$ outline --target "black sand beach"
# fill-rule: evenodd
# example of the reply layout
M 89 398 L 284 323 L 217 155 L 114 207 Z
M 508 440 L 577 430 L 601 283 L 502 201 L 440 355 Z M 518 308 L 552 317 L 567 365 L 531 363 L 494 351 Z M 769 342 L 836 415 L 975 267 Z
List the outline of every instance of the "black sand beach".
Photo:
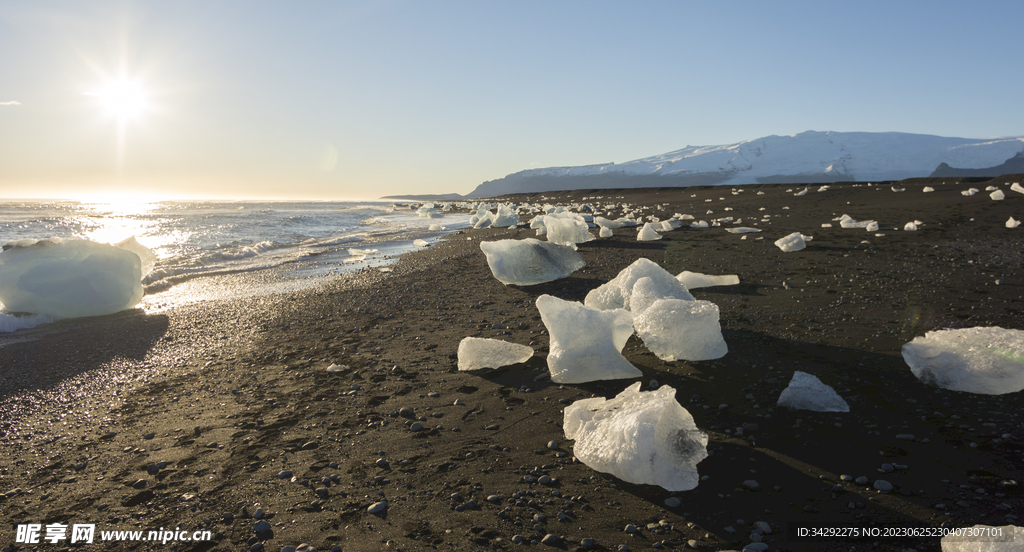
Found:
M 937 389 L 918 382 L 899 354 L 903 344 L 934 329 L 985 326 L 1024 329 L 1023 228 L 1007 229 L 1007 218 L 1024 219 L 1024 198 L 1005 184 L 1024 180 L 1018 175 L 980 183 L 918 181 L 874 186 L 839 184 L 794 197 L 805 186 L 773 185 L 707 188 L 573 191 L 500 198 L 515 203 L 629 203 L 663 219 L 682 212 L 705 220 L 732 215 L 764 230 L 743 239 L 720 228 L 672 230 L 661 241 L 637 242 L 635 227 L 578 246 L 587 267 L 562 280 L 529 287 L 504 286 L 490 274 L 479 241 L 533 237 L 530 228 L 470 230 L 405 258 L 389 273 L 369 269 L 309 291 L 244 300 L 204 303 L 149 315 L 134 310 L 96 319 L 63 322 L 0 347 L 0 546 L 12 550 L 79 550 L 78 543 L 15 544 L 17 524 L 96 524 L 96 538 L 89 550 L 250 550 L 255 544 L 274 551 L 304 543 L 319 550 L 507 550 L 548 547 L 564 550 L 738 550 L 761 538 L 771 550 L 939 550 L 938 537 L 794 538 L 794 524 L 885 529 L 1021 524 L 1024 427 L 1022 392 L 989 397 Z M 546 379 L 547 334 L 533 302 L 541 293 L 577 301 L 642 256 L 670 270 L 739 275 L 740 285 L 693 290 L 696 297 L 717 303 L 729 353 L 718 361 L 662 362 L 634 335 L 622 353 L 643 372 L 642 385 L 668 385 L 710 438 L 698 488 L 680 493 L 624 482 L 579 463 L 562 432 L 562 410 L 577 399 L 616 395 L 636 379 L 561 386 Z M 529 362 L 486 373 L 459 373 L 456 347 L 468 335 L 531 345 L 537 353 Z M 851 405 L 849 414 L 794 411 L 774 406 L 795 370 L 811 373 L 833 387 Z M 213 540 L 201 542 L 100 541 L 100 530 L 209 530 Z M 772 242 L 796 230 L 815 237 L 802 252 L 782 253 Z M 880 221 L 880 236 L 833 222 L 842 214 Z M 996 183 L 1007 199 L 993 202 L 983 188 Z M 754 536 L 756 522 L 766 522 L 772 532 Z M 922 220 L 919 231 L 903 231 L 906 221 Z M 893 491 L 875 490 L 876 479 L 892 483 Z M 381 500 L 388 506 L 375 514 L 366 510 Z M 959 193 L 972 186 L 983 190 L 970 198 Z

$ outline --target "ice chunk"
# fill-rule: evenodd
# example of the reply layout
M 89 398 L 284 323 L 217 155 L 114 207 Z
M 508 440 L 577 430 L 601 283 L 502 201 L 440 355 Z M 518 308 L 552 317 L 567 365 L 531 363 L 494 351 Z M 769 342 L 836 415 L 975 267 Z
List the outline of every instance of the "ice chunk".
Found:
M 870 228 L 873 224 L 877 229 L 877 222 L 873 220 L 863 221 L 858 221 L 845 214 L 839 218 L 840 226 L 843 228 Z
M 1012 216 L 1006 221 L 1005 226 L 1008 228 L 1014 228 L 1018 227 L 1021 223 L 1022 222 L 1015 220 Z
M 697 361 L 721 358 L 727 354 L 728 349 L 721 332 L 718 307 L 710 301 L 669 299 L 658 299 L 634 318 L 634 325 L 638 334 L 650 350 L 661 359 L 666 361 L 683 360 Z
M 613 231 L 611 227 L 601 226 L 599 232 L 599 237 L 604 238 L 613 237 Z
M 582 243 L 595 239 L 589 232 L 589 226 L 582 216 L 569 213 L 559 213 L 555 215 L 543 215 L 543 224 L 546 230 L 546 235 L 549 242 L 566 245 L 575 248 L 576 244 Z
M 1006 197 L 1003 191 L 997 189 L 989 194 L 991 199 L 994 200 L 1002 200 Z
M 534 352 L 531 347 L 499 340 L 471 337 L 466 337 L 460 342 L 457 354 L 459 371 L 469 371 L 487 368 L 496 368 L 525 362 L 533 356 Z
M 435 232 L 442 231 L 446 229 L 446 227 L 436 224 L 430 224 L 428 228 L 428 231 Z
M 519 221 L 518 213 L 508 205 L 502 204 L 497 207 L 496 212 L 492 216 L 491 227 L 500 228 L 514 227 L 518 225 Z
M 737 285 L 740 281 L 737 275 L 709 275 L 687 271 L 683 271 L 675 277 L 689 290 L 707 287 L 730 285 Z
M 806 248 L 806 242 L 811 238 L 803 235 L 799 232 L 794 232 L 774 242 L 775 245 L 785 252 L 795 252 Z
M 726 228 L 727 232 L 735 234 L 752 233 L 758 233 L 762 231 L 756 228 L 746 227 L 734 227 L 732 228 Z
M 962 191 L 961 192 L 962 195 L 967 196 L 972 196 L 979 191 L 978 189 L 974 188 L 970 188 L 970 189 Z
M 138 254 L 115 246 L 86 240 L 53 238 L 39 241 L 27 246 L 12 247 L 0 253 L 0 300 L 9 312 L 25 312 L 61 318 L 104 315 L 133 307 L 141 300 L 143 293 L 141 280 L 142 261 Z
M 940 540 L 941 552 L 1020 552 L 1024 547 L 1024 528 L 1012 525 L 1000 526 L 992 526 L 980 524 L 943 536 Z
M 592 469 L 613 475 L 631 483 L 658 485 L 669 491 L 691 490 L 699 484 L 697 464 L 708 456 L 706 448 L 708 436 L 697 428 L 692 416 L 675 399 L 675 390 L 666 384 L 653 391 L 640 391 L 641 383 L 637 382 L 612 399 L 596 398 L 578 400 L 565 409 L 563 428 L 567 439 L 575 440 L 573 451 L 575 457 Z
M 587 306 L 599 309 L 614 309 L 621 308 L 630 309 L 630 297 L 635 285 L 640 278 L 648 277 L 660 288 L 666 290 L 673 290 L 668 296 L 682 299 L 693 300 L 685 286 L 670 273 L 661 268 L 657 263 L 645 258 L 641 258 L 624 269 L 612 280 L 590 291 L 587 295 L 584 302 Z
M 413 241 L 413 245 L 417 247 L 425 247 L 430 246 L 428 242 L 422 239 L 416 239 Z
M 914 222 L 909 222 L 905 224 L 904 229 L 906 231 L 914 231 L 918 230 L 918 225 Z
M 528 238 L 523 240 L 504 240 L 481 242 L 480 247 L 486 256 L 488 265 L 495 278 L 507 285 L 532 285 L 563 278 L 586 265 L 576 250 L 569 246 Z
M 1014 182 L 1010 187 L 1011 190 L 1020 193 L 1024 194 L 1024 187 L 1021 186 L 1020 183 Z
M 933 188 L 929 186 L 925 186 L 922 191 L 925 193 L 934 192 L 934 188 Z
M 601 380 L 639 377 L 643 374 L 621 355 L 621 351 L 633 331 L 632 315 L 624 309 L 600 310 L 588 307 L 575 302 L 564 301 L 549 295 L 542 295 L 535 301 L 542 320 L 550 335 L 549 353 L 547 361 L 552 380 L 556 383 L 580 383 Z
M 916 377 L 924 383 L 946 389 L 980 394 L 995 395 L 1017 392 L 1024 389 L 1024 331 L 997 327 L 976 327 L 961 329 L 931 331 L 902 346 L 902 355 Z
M 875 221 L 870 221 L 870 222 L 865 228 L 866 231 L 871 232 L 877 232 L 879 229 L 879 224 Z
M 654 241 L 662 239 L 662 236 L 656 231 L 655 224 L 647 222 L 638 233 L 637 240 L 640 241 Z M 660 226 L 660 224 L 656 226 Z
M 801 191 L 793 194 L 795 196 L 801 196 L 805 195 L 808 191 L 808 188 L 806 188 Z
M 782 406 L 794 409 L 807 410 L 822 412 L 849 412 L 849 406 L 832 388 L 813 375 L 796 370 L 787 388 L 781 393 L 777 402 L 778 406 Z
M 670 298 L 693 302 L 693 297 L 683 285 L 679 285 L 669 280 L 660 278 L 656 280 L 650 277 L 642 277 L 637 280 L 632 288 L 629 300 L 629 309 L 635 315 L 641 313 L 658 300 Z
M 156 261 L 156 256 L 153 251 L 138 242 L 134 236 L 115 244 L 118 248 L 135 253 L 140 259 L 140 271 L 143 279 L 152 271 Z

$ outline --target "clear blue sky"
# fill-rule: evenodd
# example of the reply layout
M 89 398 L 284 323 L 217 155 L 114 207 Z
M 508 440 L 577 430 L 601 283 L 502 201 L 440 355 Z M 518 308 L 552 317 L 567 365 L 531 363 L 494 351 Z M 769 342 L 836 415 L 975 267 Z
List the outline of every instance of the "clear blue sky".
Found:
M 548 2 L 344 2 L 150 1 L 146 2 L 0 1 L 0 197 L 76 196 L 89 193 L 135 190 L 161 197 L 367 198 L 390 194 L 469 192 L 479 183 L 527 168 L 627 161 L 692 145 L 713 145 L 810 130 L 911 132 L 972 138 L 1024 134 L 1024 88 L 1019 27 L 1024 18 L 1024 2 L 689 2 Z M 106 92 L 125 82 L 129 93 Z

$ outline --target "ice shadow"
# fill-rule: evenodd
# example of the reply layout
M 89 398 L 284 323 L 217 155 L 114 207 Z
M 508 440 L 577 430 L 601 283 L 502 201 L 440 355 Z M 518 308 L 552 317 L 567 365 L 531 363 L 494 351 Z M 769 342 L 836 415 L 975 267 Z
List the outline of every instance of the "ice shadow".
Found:
M 104 316 L 69 319 L 6 336 L 5 343 L 0 349 L 0 401 L 15 395 L 51 390 L 76 377 L 97 369 L 117 359 L 141 361 L 166 333 L 169 326 L 169 318 L 162 314 L 148 315 L 138 308 Z

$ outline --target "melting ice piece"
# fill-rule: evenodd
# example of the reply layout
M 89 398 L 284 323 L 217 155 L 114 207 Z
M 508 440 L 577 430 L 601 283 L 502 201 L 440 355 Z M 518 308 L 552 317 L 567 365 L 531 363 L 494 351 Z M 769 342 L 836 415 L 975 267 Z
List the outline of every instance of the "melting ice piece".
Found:
M 972 196 L 979 191 L 978 189 L 974 188 L 970 188 L 970 189 L 962 191 L 961 192 L 962 195 L 967 196 Z
M 363 256 L 380 253 L 380 250 L 376 249 L 365 249 L 349 248 L 348 251 L 349 255 L 354 256 Z
M 1024 546 L 1024 528 L 1012 525 L 1000 526 L 992 526 L 980 524 L 965 529 L 958 533 L 950 533 L 940 539 L 941 552 L 1020 552 Z
M 614 235 L 611 227 L 601 226 L 599 232 L 599 237 L 604 238 L 612 237 Z
M 542 320 L 550 335 L 550 343 L 547 361 L 552 381 L 556 383 L 580 383 L 601 380 L 639 377 L 643 374 L 621 355 L 621 351 L 633 331 L 633 316 L 625 309 L 601 310 L 588 307 L 575 302 L 564 301 L 549 295 L 542 295 L 535 301 Z
M 141 244 L 132 236 L 114 245 L 119 248 L 134 253 L 139 256 L 141 265 L 140 270 L 143 279 L 152 271 L 156 261 L 156 256 L 152 250 Z
M 1024 389 L 1024 331 L 997 327 L 975 327 L 971 328 L 927 332 L 925 336 L 916 338 L 902 347 L 902 355 L 916 377 L 924 383 L 946 389 L 980 394 L 995 395 L 1017 392 Z
M 933 188 L 929 186 L 925 186 L 922 191 L 923 192 L 925 193 L 934 192 L 934 188 Z
M 633 312 L 634 316 L 644 311 L 657 300 L 669 298 L 690 301 L 695 300 L 685 287 L 664 279 L 654 279 L 650 277 L 641 277 L 634 283 L 629 300 L 629 310 Z
M 595 239 L 589 232 L 589 226 L 581 215 L 565 212 L 543 216 L 543 224 L 546 230 L 546 235 L 549 242 L 566 245 L 575 248 L 577 243 L 582 243 Z
M 654 223 L 647 222 L 638 233 L 637 238 L 638 241 L 654 241 L 662 239 L 663 236 L 656 231 L 656 225 L 660 230 L 660 224 L 655 225 Z
M 551 281 L 565 277 L 585 265 L 578 252 L 570 246 L 547 242 L 542 242 L 532 237 L 522 240 L 504 240 L 481 242 L 480 247 L 486 256 L 488 265 L 495 278 L 507 285 L 532 285 Z
M 142 276 L 142 261 L 137 253 L 116 246 L 79 239 L 52 238 L 28 244 L 23 242 L 0 253 L 0 300 L 9 312 L 26 312 L 64 318 L 103 315 L 134 307 L 143 297 Z
M 795 252 L 806 248 L 806 241 L 809 241 L 812 237 L 803 235 L 799 232 L 794 232 L 774 242 L 774 244 L 784 252 Z
M 436 224 L 430 224 L 427 231 L 436 232 L 445 230 L 446 227 Z
M 726 228 L 727 232 L 735 234 L 752 233 L 757 233 L 762 231 L 756 228 L 746 227 L 734 227 L 732 228 Z
M 1020 183 L 1014 182 L 1010 187 L 1011 190 L 1020 193 L 1024 194 L 1024 187 L 1021 186 Z
M 906 231 L 914 231 L 918 230 L 918 227 L 916 223 L 912 221 L 905 224 L 904 229 Z
M 1003 200 L 1005 197 L 1004 191 L 996 189 L 998 190 L 994 191 L 989 194 L 991 199 L 994 200 Z
M 496 368 L 525 362 L 533 356 L 534 352 L 531 347 L 494 339 L 467 337 L 460 342 L 458 349 L 458 370 L 463 371 L 469 371 L 487 368 Z
M 865 228 L 866 231 L 871 232 L 877 232 L 879 229 L 879 224 L 875 221 L 870 221 L 870 222 Z
M 825 384 L 813 375 L 799 371 L 795 371 L 788 387 L 781 393 L 777 402 L 778 406 L 782 406 L 794 409 L 807 410 L 822 412 L 849 412 L 849 406 L 831 387 Z
M 623 308 L 631 310 L 630 299 L 634 286 L 640 278 L 649 277 L 658 288 L 672 291 L 669 296 L 681 299 L 693 300 L 685 286 L 670 273 L 661 268 L 657 263 L 645 258 L 641 258 L 624 269 L 613 279 L 588 293 L 583 304 L 598 309 L 614 309 Z
M 430 246 L 428 242 L 422 239 L 416 239 L 413 241 L 413 245 L 417 247 L 425 247 Z
M 842 228 L 870 228 L 873 224 L 877 229 L 877 222 L 872 220 L 864 221 L 858 221 L 846 214 L 844 214 L 838 219 Z
M 737 285 L 740 281 L 737 275 L 709 275 L 687 271 L 683 271 L 675 277 L 689 290 L 707 287 L 730 285 Z
M 690 413 L 675 400 L 675 390 L 670 386 L 664 385 L 653 391 L 640 391 L 641 383 L 637 382 L 612 399 L 596 398 L 578 400 L 564 410 L 563 430 L 567 439 L 575 440 L 573 451 L 577 459 L 596 471 L 608 473 L 631 483 L 658 485 L 669 491 L 682 491 L 694 489 L 699 483 L 697 464 L 708 456 L 706 448 L 709 436 L 698 429 Z
M 1008 228 L 1014 228 L 1018 227 L 1021 223 L 1022 222 L 1015 220 L 1012 216 L 1006 221 L 1005 226 Z
M 712 302 L 698 300 L 658 299 L 634 318 L 634 325 L 638 334 L 650 350 L 661 359 L 666 361 L 683 360 L 695 361 L 721 358 L 727 354 L 728 348 L 721 332 L 718 307 Z
M 519 217 L 517 212 L 510 206 L 506 204 L 502 204 L 497 207 L 496 212 L 492 218 L 491 226 L 495 228 L 504 228 L 517 226 L 519 222 Z

